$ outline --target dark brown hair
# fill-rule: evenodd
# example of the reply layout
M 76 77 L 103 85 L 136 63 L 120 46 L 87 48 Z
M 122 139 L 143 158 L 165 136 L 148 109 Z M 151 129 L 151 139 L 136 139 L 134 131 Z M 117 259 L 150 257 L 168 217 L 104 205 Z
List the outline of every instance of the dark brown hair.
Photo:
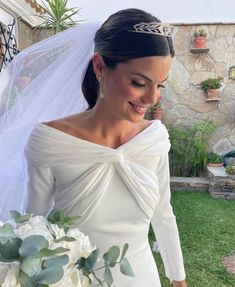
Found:
M 100 53 L 107 67 L 112 69 L 116 67 L 118 63 L 126 62 L 131 59 L 152 56 L 165 56 L 169 55 L 174 56 L 174 49 L 172 39 L 171 37 L 142 33 L 131 32 L 134 25 L 143 22 L 149 23 L 154 22 L 162 22 L 152 15 L 144 11 L 137 9 L 125 9 L 117 12 L 110 16 L 101 26 L 96 33 L 94 41 L 95 43 L 95 52 Z M 90 109 L 96 104 L 99 92 L 99 83 L 96 78 L 95 74 L 93 70 L 92 60 L 90 60 L 84 78 L 82 85 L 82 90 Z

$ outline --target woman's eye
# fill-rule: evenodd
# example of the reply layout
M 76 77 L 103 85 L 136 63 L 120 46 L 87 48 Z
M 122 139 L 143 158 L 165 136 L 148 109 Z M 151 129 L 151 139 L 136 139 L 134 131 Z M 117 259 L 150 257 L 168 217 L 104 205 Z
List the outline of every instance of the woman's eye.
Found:
M 156 87 L 160 88 L 164 88 L 166 87 L 162 84 L 160 84 Z
M 137 87 L 145 87 L 146 86 L 145 83 L 141 83 L 136 81 L 132 81 L 132 85 L 136 86 Z

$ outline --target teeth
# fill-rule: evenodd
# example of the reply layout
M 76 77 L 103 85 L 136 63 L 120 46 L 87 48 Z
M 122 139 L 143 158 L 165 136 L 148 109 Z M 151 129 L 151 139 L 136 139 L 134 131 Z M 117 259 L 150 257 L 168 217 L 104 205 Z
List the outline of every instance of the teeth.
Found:
M 135 109 L 140 112 L 145 112 L 147 109 L 147 107 L 140 106 L 134 105 Z

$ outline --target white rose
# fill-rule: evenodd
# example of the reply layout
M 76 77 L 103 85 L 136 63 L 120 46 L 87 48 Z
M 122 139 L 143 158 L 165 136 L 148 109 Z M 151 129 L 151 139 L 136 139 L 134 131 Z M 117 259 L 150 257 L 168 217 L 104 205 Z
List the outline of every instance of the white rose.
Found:
M 88 257 L 90 254 L 94 249 L 91 244 L 89 240 L 88 236 L 86 236 L 76 228 L 77 229 L 72 229 L 68 231 L 67 235 L 76 239 L 76 241 L 71 242 L 67 242 L 67 245 L 70 250 L 68 253 L 68 254 L 70 262 L 71 263 L 75 264 L 79 257 Z
M 4 263 L 0 262 L 0 287 L 1 285 L 4 281 L 7 274 L 9 267 L 10 269 L 9 265 Z
M 19 263 L 17 262 L 13 262 L 10 264 L 5 264 L 9 266 L 8 267 L 7 274 L 6 274 L 4 282 L 1 285 L 1 287 L 19 287 L 21 286 L 19 280 L 18 282 L 19 268 Z
M 42 216 L 37 216 L 32 218 L 29 221 L 21 225 L 20 226 L 20 227 L 14 230 L 15 234 L 22 239 L 24 239 L 32 235 L 40 235 L 44 237 L 48 240 L 50 246 L 51 242 L 52 244 L 53 238 L 49 231 L 47 227 L 47 220 Z

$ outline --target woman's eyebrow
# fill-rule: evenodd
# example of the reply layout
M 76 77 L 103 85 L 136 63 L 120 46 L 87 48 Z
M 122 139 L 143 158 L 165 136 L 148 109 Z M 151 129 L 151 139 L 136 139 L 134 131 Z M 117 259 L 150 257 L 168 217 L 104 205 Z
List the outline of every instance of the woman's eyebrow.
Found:
M 141 73 L 133 73 L 131 74 L 139 76 L 143 78 L 149 82 L 152 83 L 153 82 L 152 79 L 151 79 L 145 75 Z M 165 82 L 168 78 L 168 77 L 161 82 L 161 83 Z

